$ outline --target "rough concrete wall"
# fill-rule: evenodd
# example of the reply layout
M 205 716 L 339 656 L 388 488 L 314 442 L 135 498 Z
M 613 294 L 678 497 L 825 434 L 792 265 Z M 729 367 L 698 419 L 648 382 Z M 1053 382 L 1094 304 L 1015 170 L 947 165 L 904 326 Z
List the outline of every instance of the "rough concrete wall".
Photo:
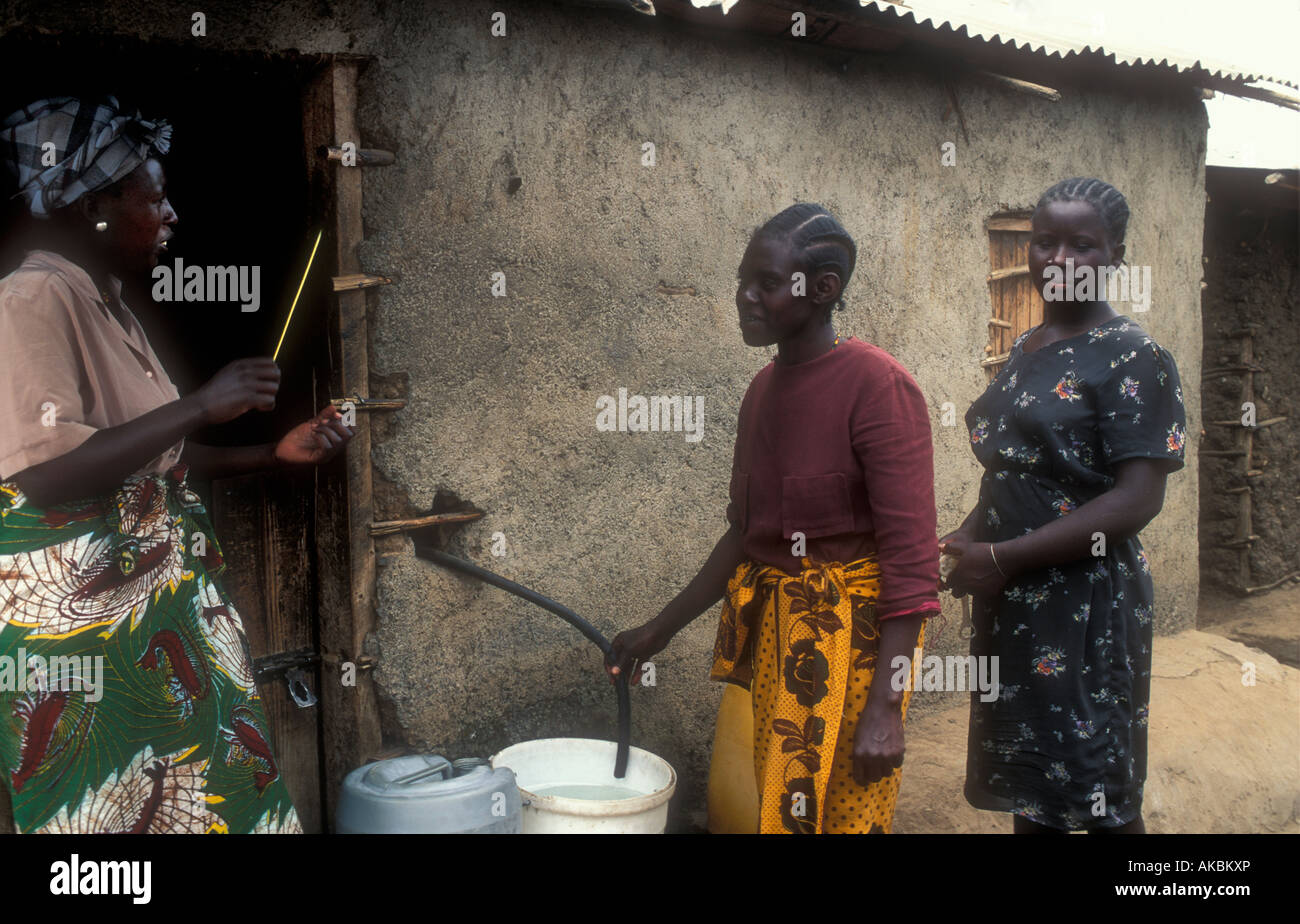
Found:
M 859 58 L 843 69 L 822 52 L 779 43 L 752 45 L 685 33 L 654 20 L 564 6 L 500 1 L 491 4 L 440 2 L 322 7 L 306 2 L 210 9 L 210 43 L 223 47 L 372 54 L 361 88 L 362 144 L 398 151 L 398 165 L 365 172 L 366 268 L 399 278 L 375 300 L 371 369 L 406 385 L 409 406 L 381 428 L 373 460 L 392 504 L 425 507 L 437 489 L 450 489 L 488 514 L 461 532 L 452 549 L 566 603 L 609 632 L 649 619 L 688 581 L 722 532 L 737 406 L 747 384 L 769 355 L 743 346 L 735 323 L 734 274 L 750 229 L 801 198 L 830 206 L 859 241 L 859 262 L 839 328 L 890 350 L 912 371 L 934 408 L 940 528 L 954 527 L 976 499 L 978 472 L 961 427 L 939 427 L 939 407 L 950 400 L 960 415 L 984 387 L 988 256 L 983 220 L 999 209 L 1031 206 L 1044 187 L 1069 175 L 1100 175 L 1127 193 L 1133 208 L 1128 258 L 1153 267 L 1154 303 L 1140 321 L 1180 362 L 1192 434 L 1199 432 L 1199 295 L 1205 118 L 1200 103 L 1064 86 L 1059 104 L 976 85 L 960 90 L 972 143 L 962 143 L 938 79 L 883 58 Z M 381 541 L 377 681 L 391 701 L 391 731 L 449 756 L 488 754 L 516 740 L 573 734 L 613 735 L 614 700 L 594 649 L 558 620 L 495 590 L 439 572 L 398 539 Z M 667 758 L 681 774 L 674 828 L 700 818 L 718 688 L 706 679 L 717 610 L 686 630 L 657 660 L 657 687 L 634 691 L 634 742 Z M 1160 632 L 1190 625 L 1197 604 L 1195 440 L 1186 472 L 1171 479 L 1165 512 L 1144 534 L 1157 579 Z M 689 444 L 680 433 L 601 433 L 595 429 L 595 400 L 623 386 L 632 394 L 703 395 L 705 438 Z M 171 22 L 144 4 L 82 13 L 65 25 L 184 40 L 188 12 Z M 487 19 L 494 8 L 507 12 L 509 38 L 490 38 Z M 958 142 L 958 166 L 940 167 L 940 144 Z M 491 297 L 489 273 L 505 272 L 509 296 Z M 489 555 L 491 535 L 505 535 L 508 557 Z M 645 141 L 657 146 L 657 166 L 640 164 Z M 660 284 L 693 287 L 694 295 L 661 295 Z M 961 643 L 950 630 L 936 650 L 954 653 Z M 915 709 L 941 704 L 934 695 L 917 697 Z

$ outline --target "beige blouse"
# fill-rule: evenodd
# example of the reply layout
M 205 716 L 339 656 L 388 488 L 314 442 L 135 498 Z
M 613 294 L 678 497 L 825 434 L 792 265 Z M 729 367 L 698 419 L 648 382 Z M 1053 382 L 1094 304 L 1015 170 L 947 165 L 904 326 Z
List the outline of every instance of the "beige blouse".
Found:
M 54 252 L 36 250 L 28 253 L 23 265 L 0 281 L 0 480 L 66 453 L 80 445 L 97 430 L 121 425 L 180 397 L 159 361 L 138 321 L 124 304 L 125 328 L 112 313 L 86 271 Z M 180 460 L 183 439 L 139 470 L 163 474 Z M 111 296 L 120 303 L 121 282 L 113 279 Z

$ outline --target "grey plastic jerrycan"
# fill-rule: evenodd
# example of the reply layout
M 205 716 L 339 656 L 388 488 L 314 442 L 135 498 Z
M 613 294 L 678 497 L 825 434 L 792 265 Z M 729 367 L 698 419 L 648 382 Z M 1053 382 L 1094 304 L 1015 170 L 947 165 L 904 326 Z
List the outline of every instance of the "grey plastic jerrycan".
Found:
M 336 814 L 335 831 L 340 834 L 489 833 L 512 834 L 521 832 L 521 799 L 513 771 L 505 767 L 493 769 L 486 759 L 469 758 L 451 762 L 438 755 L 412 755 L 369 763 L 349 773 L 344 781 Z

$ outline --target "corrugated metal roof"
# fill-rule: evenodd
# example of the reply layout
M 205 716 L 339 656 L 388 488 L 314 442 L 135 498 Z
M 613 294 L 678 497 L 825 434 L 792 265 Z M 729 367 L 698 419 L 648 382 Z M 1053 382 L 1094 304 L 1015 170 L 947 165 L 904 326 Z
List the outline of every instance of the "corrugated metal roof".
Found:
M 1265 80 L 1291 87 L 1300 87 L 1293 42 L 1298 30 L 1294 6 L 1263 0 L 1229 5 L 1219 0 L 1170 4 L 1140 0 L 1095 0 L 1087 7 L 1049 0 L 909 0 L 902 2 L 859 0 L 860 5 L 919 25 L 965 32 L 968 37 L 1059 56 L 1099 51 L 1121 64 L 1154 64 L 1175 68 L 1178 72 L 1203 71 L 1221 78 L 1246 81 Z

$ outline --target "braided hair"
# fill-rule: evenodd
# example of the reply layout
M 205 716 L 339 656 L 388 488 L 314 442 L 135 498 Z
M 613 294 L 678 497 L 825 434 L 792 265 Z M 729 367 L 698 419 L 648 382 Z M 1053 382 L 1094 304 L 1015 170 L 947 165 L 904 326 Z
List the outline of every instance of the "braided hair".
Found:
M 856 263 L 856 244 L 850 235 L 826 208 L 814 203 L 796 203 L 773 217 L 754 233 L 753 239 L 764 238 L 788 241 L 794 253 L 796 261 L 809 276 L 820 270 L 828 268 L 835 270 L 841 281 L 841 297 L 826 309 L 826 319 L 830 320 L 832 309 L 844 310 L 843 292 L 847 287 Z
M 1111 246 L 1116 247 L 1123 243 L 1130 212 L 1126 198 L 1114 187 L 1100 179 L 1076 177 L 1058 182 L 1043 193 L 1035 207 L 1035 212 L 1054 201 L 1083 201 L 1093 206 L 1107 231 Z

